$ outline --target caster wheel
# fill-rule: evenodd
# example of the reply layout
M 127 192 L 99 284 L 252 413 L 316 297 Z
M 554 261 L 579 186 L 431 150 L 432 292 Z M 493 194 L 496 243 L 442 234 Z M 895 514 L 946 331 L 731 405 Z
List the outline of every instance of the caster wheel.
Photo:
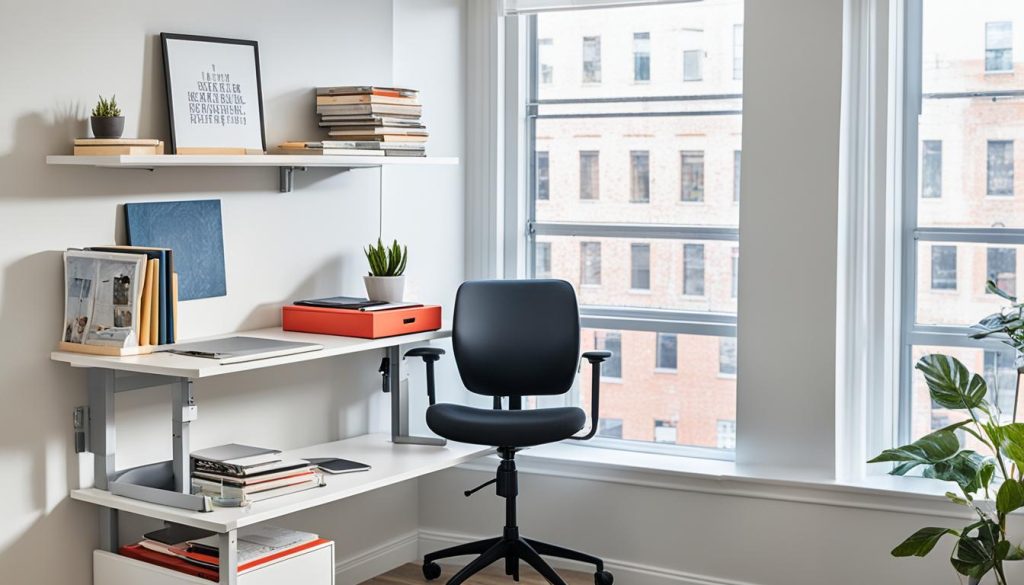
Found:
M 422 567 L 422 571 L 423 575 L 426 580 L 433 580 L 439 578 L 441 575 L 441 567 L 437 563 L 433 562 L 425 562 Z M 610 581 L 607 583 L 611 583 Z
M 595 585 L 612 585 L 614 581 L 613 575 L 607 571 L 601 571 L 596 573 L 595 574 Z

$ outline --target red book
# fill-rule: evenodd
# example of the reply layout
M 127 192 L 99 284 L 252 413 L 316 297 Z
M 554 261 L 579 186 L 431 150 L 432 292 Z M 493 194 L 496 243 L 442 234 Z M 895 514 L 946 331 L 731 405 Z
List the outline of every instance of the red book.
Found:
M 215 582 L 219 582 L 219 576 L 217 570 L 193 564 L 179 557 L 162 554 L 145 548 L 137 544 L 122 546 L 118 554 L 131 558 Z

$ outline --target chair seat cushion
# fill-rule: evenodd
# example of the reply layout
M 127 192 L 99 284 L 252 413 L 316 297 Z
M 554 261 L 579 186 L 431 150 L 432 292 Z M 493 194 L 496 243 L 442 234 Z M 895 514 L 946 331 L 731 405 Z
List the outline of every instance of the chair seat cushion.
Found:
M 568 438 L 581 430 L 586 422 L 586 416 L 582 408 L 568 407 L 512 411 L 474 408 L 455 404 L 437 404 L 427 408 L 426 421 L 431 430 L 442 437 L 456 442 L 503 447 L 526 447 L 555 442 Z

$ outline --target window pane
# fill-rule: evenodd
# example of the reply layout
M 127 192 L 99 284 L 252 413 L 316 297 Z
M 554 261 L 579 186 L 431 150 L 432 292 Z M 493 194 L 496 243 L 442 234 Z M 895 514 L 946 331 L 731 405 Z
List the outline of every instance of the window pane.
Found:
M 719 338 L 719 374 L 729 376 L 735 376 L 737 372 L 737 347 L 735 338 Z
M 595 200 L 599 198 L 600 189 L 599 174 L 599 153 L 595 151 L 581 151 L 579 154 L 580 178 L 580 183 L 579 198 L 583 200 Z
M 991 196 L 1012 196 L 1014 192 L 1014 187 L 1013 183 L 1014 175 L 1013 141 L 989 140 L 987 144 L 987 193 Z
M 634 68 L 634 81 L 641 82 L 650 81 L 650 63 L 651 59 L 650 48 L 650 32 L 638 32 L 633 34 Z
M 698 81 L 702 80 L 703 74 L 703 51 L 698 49 L 684 51 L 683 57 L 684 61 L 684 72 L 683 77 L 684 81 Z
M 654 420 L 654 442 L 677 444 L 677 427 L 675 421 L 665 420 Z
M 550 200 L 549 165 L 549 156 L 547 152 L 541 151 L 536 151 L 536 179 L 537 183 L 536 190 L 536 198 L 539 200 Z
M 553 54 L 553 39 L 549 38 L 538 39 L 538 56 L 539 82 L 546 85 L 553 83 L 554 73 L 554 66 L 552 62 Z
M 719 420 L 716 425 L 717 431 L 717 447 L 721 449 L 735 449 L 736 439 L 736 424 L 734 420 Z
M 630 154 L 631 168 L 631 202 L 638 203 L 650 203 L 649 153 L 646 151 L 632 151 Z
M 583 83 L 599 83 L 601 80 L 601 38 L 598 36 L 583 37 Z
M 735 24 L 733 27 L 733 80 L 742 80 L 743 74 L 743 57 L 744 35 L 744 24 Z
M 732 250 L 731 266 L 732 270 L 731 281 L 731 298 L 736 299 L 738 295 L 739 260 L 739 247 L 733 247 Z
M 655 367 L 660 370 L 677 370 L 677 343 L 678 339 L 676 334 L 662 333 L 657 333 L 657 350 Z
M 601 335 L 594 332 L 594 348 L 611 352 L 611 356 L 602 363 L 602 377 L 613 379 L 622 379 L 622 364 L 623 358 L 621 336 L 621 332 L 608 331 Z
M 986 39 L 985 68 L 987 72 L 993 72 L 1012 71 L 1013 67 L 1012 46 L 1012 22 L 987 22 L 985 31 Z
M 535 260 L 536 264 L 535 273 L 535 278 L 546 279 L 551 278 L 551 246 L 550 242 L 539 242 L 535 248 Z
M 704 200 L 704 155 L 703 151 L 681 151 L 681 200 L 685 202 L 700 202 Z
M 740 200 L 741 184 L 741 169 L 742 153 L 739 149 L 734 151 L 733 174 L 733 201 L 738 204 Z
M 601 285 L 601 242 L 580 242 L 580 277 L 579 281 L 581 285 Z
M 621 361 L 618 367 L 618 378 L 601 385 L 601 417 L 621 421 L 623 440 L 653 442 L 655 438 L 655 421 L 665 421 L 676 426 L 675 442 L 681 445 L 720 448 L 718 421 L 734 421 L 736 417 L 736 380 L 734 376 L 720 375 L 718 366 L 719 338 L 711 336 L 675 335 L 679 358 L 675 372 L 651 368 L 659 334 L 653 332 L 637 331 L 610 332 L 596 329 L 584 329 L 582 339 L 584 351 L 609 346 L 603 340 L 609 333 L 618 333 Z M 586 409 L 590 407 L 590 368 L 584 368 L 579 384 L 579 407 Z M 607 375 L 607 361 L 602 376 Z
M 645 291 L 650 290 L 650 244 L 637 244 L 635 243 L 631 245 L 631 274 L 630 289 L 637 291 Z
M 597 436 L 601 437 L 619 439 L 623 439 L 623 423 L 622 419 L 601 417 L 598 422 Z
M 705 294 L 705 257 L 703 244 L 684 244 L 683 265 L 683 294 L 687 295 L 702 296 Z
M 928 325 L 972 325 L 985 316 L 998 311 L 1006 305 L 1006 301 L 996 295 L 986 293 L 986 280 L 991 278 L 1009 290 L 1016 290 L 1016 276 L 1020 268 L 1018 261 L 1021 257 L 1020 246 L 997 246 L 981 244 L 961 243 L 939 245 L 922 241 L 918 244 L 917 313 L 917 323 Z
M 939 140 L 923 140 L 922 147 L 921 196 L 924 198 L 936 198 L 941 197 L 942 191 L 942 142 Z

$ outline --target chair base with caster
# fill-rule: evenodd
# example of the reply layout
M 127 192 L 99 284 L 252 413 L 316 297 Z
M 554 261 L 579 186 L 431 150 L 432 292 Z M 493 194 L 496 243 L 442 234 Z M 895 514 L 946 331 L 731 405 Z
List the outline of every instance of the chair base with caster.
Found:
M 440 577 L 441 569 L 436 561 L 446 558 L 477 554 L 477 558 L 457 572 L 452 578 L 447 581 L 447 585 L 460 585 L 477 573 L 499 560 L 504 560 L 506 574 L 519 582 L 520 572 L 520 561 L 524 561 L 553 585 L 567 584 L 541 556 L 547 556 L 587 563 L 595 566 L 595 585 L 613 585 L 613 575 L 605 570 L 601 559 L 588 554 L 520 536 L 516 520 L 517 472 L 514 460 L 515 449 L 503 447 L 500 451 L 502 460 L 498 469 L 497 479 L 489 481 L 480 488 L 495 482 L 497 494 L 506 499 L 506 523 L 503 536 L 454 546 L 425 555 L 422 569 L 424 577 L 429 581 Z M 467 496 L 472 495 L 478 488 L 466 492 Z

